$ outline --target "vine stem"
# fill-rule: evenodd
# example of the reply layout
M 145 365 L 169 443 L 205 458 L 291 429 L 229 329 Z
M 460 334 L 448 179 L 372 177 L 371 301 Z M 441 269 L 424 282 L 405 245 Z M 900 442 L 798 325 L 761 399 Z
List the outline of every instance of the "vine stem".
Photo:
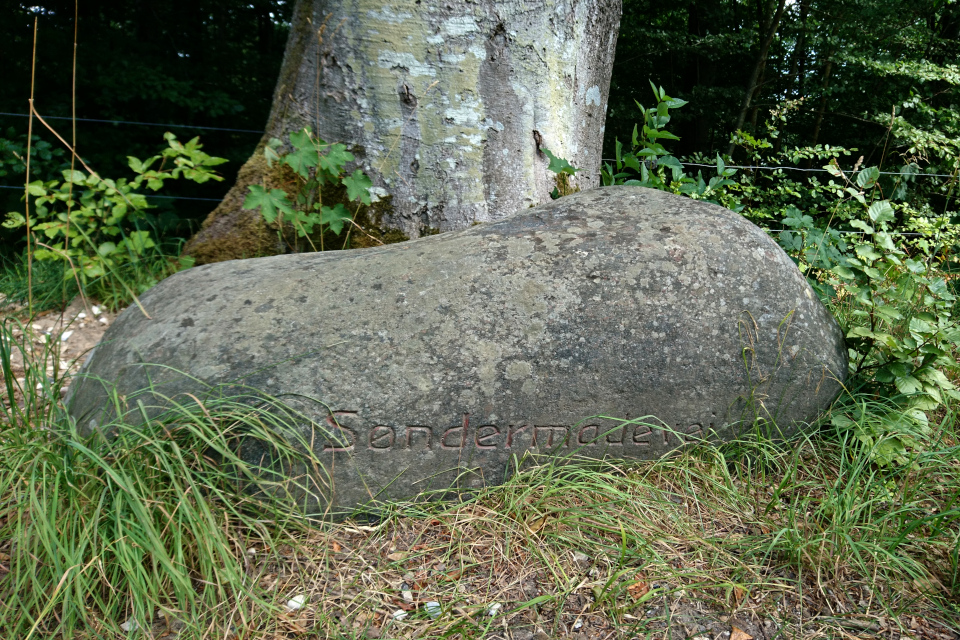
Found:
M 31 74 L 30 97 L 29 101 L 30 115 L 28 122 L 27 151 L 25 185 L 25 218 L 27 242 L 27 259 L 28 313 L 32 318 L 33 314 L 32 269 L 32 254 L 31 243 L 32 239 L 29 206 L 30 208 L 29 192 L 31 161 L 32 131 L 34 104 L 35 70 L 38 19 L 35 15 Z

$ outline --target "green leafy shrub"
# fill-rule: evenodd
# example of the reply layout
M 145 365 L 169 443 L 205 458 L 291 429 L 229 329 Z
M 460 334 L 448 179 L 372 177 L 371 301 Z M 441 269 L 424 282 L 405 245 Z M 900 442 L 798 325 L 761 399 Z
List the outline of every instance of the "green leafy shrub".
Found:
M 26 170 L 26 157 L 27 153 L 26 134 L 18 134 L 14 128 L 10 127 L 4 132 L 4 137 L 0 137 L 0 180 L 12 184 L 22 185 Z M 36 176 L 50 176 L 66 166 L 63 149 L 55 147 L 37 135 L 32 135 L 30 154 L 31 160 L 31 173 Z
M 736 170 L 728 168 L 720 155 L 716 155 L 716 175 L 705 181 L 700 171 L 695 178 L 684 171 L 683 164 L 664 147 L 660 140 L 680 140 L 677 136 L 667 131 L 665 127 L 671 121 L 670 109 L 676 109 L 688 104 L 684 100 L 672 98 L 665 93 L 663 87 L 657 87 L 651 83 L 656 102 L 654 107 L 646 108 L 637 101 L 638 107 L 643 115 L 643 124 L 634 126 L 630 150 L 624 150 L 622 143 L 616 139 L 614 165 L 607 163 L 601 168 L 601 182 L 603 186 L 621 184 L 641 186 L 685 195 L 694 199 L 702 200 L 740 211 L 742 207 L 730 188 L 737 184 L 731 178 L 736 174 Z
M 75 280 L 81 288 L 111 306 L 127 301 L 154 285 L 162 277 L 190 263 L 187 259 L 173 260 L 158 250 L 147 212 L 151 208 L 142 190 L 159 191 L 168 180 L 186 179 L 199 183 L 223 179 L 211 169 L 227 160 L 206 155 L 197 137 L 183 145 L 172 133 L 165 133 L 168 148 L 144 162 L 131 156 L 128 162 L 135 175 L 132 179 L 108 179 L 95 173 L 69 169 L 62 172 L 62 179 L 32 181 L 26 188 L 32 203 L 30 226 L 35 260 L 64 262 L 67 266 L 63 277 Z M 10 211 L 3 226 L 9 229 L 26 229 L 27 222 L 24 212 Z
M 323 249 L 323 233 L 329 230 L 339 237 L 346 224 L 354 220 L 357 210 L 351 213 L 342 202 L 324 203 L 325 191 L 345 189 L 348 201 L 370 205 L 372 181 L 362 170 L 356 169 L 350 174 L 345 173 L 346 164 L 355 160 L 354 156 L 342 143 L 328 143 L 313 135 L 309 126 L 289 135 L 291 151 L 281 154 L 276 151 L 284 144 L 274 137 L 263 150 L 269 166 L 276 162 L 292 171 L 296 177 L 293 197 L 282 189 L 269 189 L 260 185 L 250 185 L 244 208 L 259 209 L 266 223 L 277 226 L 279 238 L 283 239 L 283 228 L 286 224 L 294 229 L 296 237 L 306 239 L 313 250 L 318 250 L 310 236 L 318 235 Z
M 897 207 L 888 200 L 877 199 L 879 171 L 876 167 L 866 168 L 849 177 L 834 163 L 825 168 L 841 182 L 829 181 L 841 209 L 856 205 L 861 215 L 833 226 L 829 220 L 825 226 L 791 206 L 782 222 L 791 229 L 778 235 L 781 246 L 793 257 L 824 300 L 831 305 L 844 326 L 855 386 L 883 402 L 884 411 L 873 411 L 868 421 L 857 408 L 833 415 L 834 426 L 856 428 L 858 438 L 865 446 L 873 447 L 886 430 L 899 434 L 876 450 L 877 460 L 884 463 L 904 462 L 906 451 L 919 445 L 915 434 L 927 431 L 926 411 L 936 410 L 960 398 L 960 393 L 950 378 L 960 372 L 955 355 L 960 344 L 960 324 L 954 314 L 956 299 L 940 271 L 935 229 L 910 240 L 894 231 Z

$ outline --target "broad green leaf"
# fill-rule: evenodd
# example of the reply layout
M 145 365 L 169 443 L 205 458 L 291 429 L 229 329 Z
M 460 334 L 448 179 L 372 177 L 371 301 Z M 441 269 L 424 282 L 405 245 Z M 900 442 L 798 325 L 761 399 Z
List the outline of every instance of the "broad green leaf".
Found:
M 871 245 L 861 244 L 856 247 L 855 250 L 858 256 L 872 263 L 883 256 L 875 250 Z
M 875 375 L 876 380 L 882 383 L 890 383 L 895 379 L 895 375 L 886 367 L 885 367 L 878 370 Z
M 880 315 L 889 320 L 899 320 L 903 317 L 897 308 L 890 305 L 878 305 L 875 309 Z
M 871 220 L 877 223 L 884 222 L 890 222 L 895 220 L 894 210 L 893 209 L 889 202 L 884 200 L 872 203 L 868 209 L 868 214 Z
M 150 237 L 149 231 L 135 231 L 130 233 L 123 243 L 135 254 L 139 256 L 143 254 L 146 249 L 154 247 L 155 243 Z
M 284 156 L 283 161 L 288 166 L 304 179 L 308 178 L 310 174 L 310 170 L 316 167 L 319 161 L 317 150 L 311 147 L 301 149 L 297 149 Z
M 905 395 L 910 395 L 921 392 L 923 389 L 923 385 L 915 377 L 907 375 L 909 376 L 897 377 L 894 383 L 899 392 Z
M 933 332 L 935 328 L 932 324 L 924 320 L 917 316 L 915 316 L 910 319 L 909 326 L 911 332 L 915 334 L 928 334 Z
M 912 373 L 912 368 L 909 364 L 902 362 L 894 362 L 887 365 L 886 368 L 896 377 L 900 378 L 908 376 Z
M 78 184 L 82 184 L 86 181 L 86 176 L 83 172 L 76 170 L 67 170 L 61 171 L 65 182 L 69 183 Z
M 129 167 L 136 173 L 141 174 L 144 170 L 143 163 L 137 158 L 132 156 L 127 156 L 128 162 Z
M 876 231 L 872 227 L 863 221 L 859 220 L 853 220 L 850 222 L 850 226 L 863 231 L 868 234 L 872 234 Z
M 679 137 L 666 131 L 648 127 L 644 127 L 644 134 L 651 140 L 663 139 L 674 140 L 680 140 Z
M 249 185 L 250 194 L 246 198 L 243 206 L 247 209 L 252 209 L 261 208 L 261 213 L 268 224 L 274 223 L 277 217 L 277 210 L 281 211 L 291 217 L 295 215 L 293 205 L 288 198 L 286 193 L 279 189 L 274 189 L 268 192 L 262 187 L 258 185 Z
M 354 160 L 354 155 L 348 151 L 345 145 L 340 143 L 330 144 L 328 149 L 325 153 L 320 155 L 319 163 L 321 169 L 331 177 L 339 176 L 343 171 L 346 164 Z
M 97 252 L 102 256 L 107 256 L 115 252 L 117 248 L 116 244 L 112 242 L 102 242 L 97 249 Z
M 345 222 L 351 218 L 349 211 L 345 208 L 343 204 L 338 204 L 332 208 L 325 206 L 321 207 L 321 222 L 329 227 L 335 234 L 340 235 Z
M 543 148 L 542 151 L 547 156 L 550 161 L 548 166 L 548 170 L 557 174 L 564 174 L 573 175 L 579 170 L 571 165 L 566 159 L 556 157 L 549 149 Z
M 342 178 L 342 184 L 347 187 L 347 192 L 348 198 L 352 201 L 360 200 L 364 205 L 370 205 L 371 201 L 369 189 L 374 185 L 369 177 L 364 174 L 360 169 L 356 169 L 351 176 Z
M 23 214 L 18 212 L 8 212 L 6 220 L 2 224 L 3 228 L 14 229 L 25 225 L 26 222 Z
M 856 182 L 858 186 L 865 190 L 871 188 L 878 178 L 879 178 L 880 174 L 879 168 L 875 167 L 870 167 L 861 170 L 857 175 Z
M 889 233 L 884 232 L 880 232 L 875 235 L 875 239 L 882 248 L 888 251 L 896 251 L 897 249 L 893 242 L 891 237 Z
M 849 268 L 845 266 L 839 265 L 833 268 L 832 271 L 839 276 L 844 279 L 849 280 L 855 278 L 855 273 Z

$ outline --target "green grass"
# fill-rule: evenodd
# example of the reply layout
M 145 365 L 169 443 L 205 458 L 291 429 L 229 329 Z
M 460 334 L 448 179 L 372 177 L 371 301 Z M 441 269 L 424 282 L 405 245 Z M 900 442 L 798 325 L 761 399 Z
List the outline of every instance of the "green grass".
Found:
M 225 398 L 209 404 L 176 405 L 158 418 L 136 426 L 121 421 L 103 425 L 105 436 L 79 434 L 59 402 L 59 380 L 46 377 L 43 360 L 57 360 L 50 347 L 45 347 L 21 384 L 13 375 L 10 352 L 20 347 L 7 320 L 0 331 L 0 354 L 6 398 L 0 429 L 0 537 L 10 570 L 0 580 L 0 636 L 11 638 L 124 636 L 120 626 L 130 619 L 149 627 L 159 610 L 200 636 L 208 625 L 230 620 L 239 625 L 273 610 L 252 586 L 257 576 L 248 573 L 242 560 L 248 547 L 279 548 L 282 536 L 301 532 L 305 524 L 295 508 L 296 478 L 272 483 L 264 472 L 240 455 L 241 445 L 263 447 L 277 463 L 289 467 L 292 456 L 302 459 L 303 443 L 295 443 L 282 434 L 282 426 L 296 419 L 273 402 L 247 397 Z M 264 491 L 245 491 L 255 481 Z
M 69 274 L 64 263 L 52 261 L 33 261 L 32 272 L 28 278 L 27 260 L 25 254 L 12 257 L 0 257 L 0 292 L 5 298 L 5 302 L 27 307 L 29 294 L 28 283 L 32 278 L 34 311 L 38 312 L 53 308 L 66 306 L 78 293 L 78 288 L 74 279 L 64 276 Z
M 385 504 L 372 522 L 307 522 L 293 506 L 308 488 L 305 477 L 284 481 L 239 453 L 253 440 L 284 468 L 310 468 L 305 444 L 290 436 L 305 419 L 265 395 L 234 395 L 205 403 L 180 403 L 161 415 L 105 424 L 109 438 L 78 433 L 62 407 L 59 374 L 48 375 L 47 364 L 58 362 L 57 339 L 29 351 L 31 342 L 9 318 L 0 325 L 3 400 L 0 415 L 0 638 L 138 638 L 120 626 L 134 619 L 141 628 L 177 629 L 177 638 L 365 637 L 375 631 L 383 637 L 482 638 L 506 628 L 541 630 L 552 638 L 584 628 L 612 637 L 686 637 L 689 619 L 714 632 L 738 625 L 755 635 L 751 621 L 772 620 L 783 637 L 843 637 L 855 630 L 902 629 L 914 615 L 942 629 L 960 627 L 960 442 L 955 409 L 942 411 L 927 424 L 895 419 L 895 406 L 861 394 L 845 395 L 821 423 L 784 442 L 755 435 L 716 447 L 692 447 L 655 462 L 545 460 L 456 503 Z M 28 350 L 27 369 L 16 371 L 11 352 Z M 282 606 L 294 595 L 305 596 L 306 606 L 293 612 Z M 427 601 L 440 602 L 441 614 L 435 619 L 424 608 Z M 496 616 L 487 615 L 493 603 L 502 605 Z
M 33 285 L 33 312 L 37 313 L 57 307 L 63 308 L 80 293 L 89 298 L 98 300 L 101 305 L 111 310 L 129 305 L 136 297 L 185 266 L 191 265 L 193 260 L 178 257 L 184 241 L 178 239 L 164 242 L 145 250 L 143 256 L 131 255 L 109 267 L 102 276 L 82 278 L 70 268 L 70 263 L 59 260 L 32 260 L 29 271 L 26 253 L 0 257 L 0 292 L 5 298 L 5 302 L 27 307 L 29 300 L 29 282 Z

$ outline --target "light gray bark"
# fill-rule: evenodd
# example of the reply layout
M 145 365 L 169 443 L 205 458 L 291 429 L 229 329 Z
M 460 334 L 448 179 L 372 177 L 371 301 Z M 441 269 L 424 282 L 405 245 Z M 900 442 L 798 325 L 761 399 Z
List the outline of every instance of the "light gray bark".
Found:
M 380 193 L 392 196 L 384 223 L 415 238 L 426 228 L 449 230 L 496 219 L 548 201 L 556 180 L 536 142 L 582 170 L 570 181 L 572 187 L 587 188 L 598 185 L 605 114 L 622 0 L 487 0 L 438 2 L 427 0 L 298 0 L 265 140 L 308 126 L 327 142 L 340 141 L 355 149 L 359 166 L 369 173 Z

